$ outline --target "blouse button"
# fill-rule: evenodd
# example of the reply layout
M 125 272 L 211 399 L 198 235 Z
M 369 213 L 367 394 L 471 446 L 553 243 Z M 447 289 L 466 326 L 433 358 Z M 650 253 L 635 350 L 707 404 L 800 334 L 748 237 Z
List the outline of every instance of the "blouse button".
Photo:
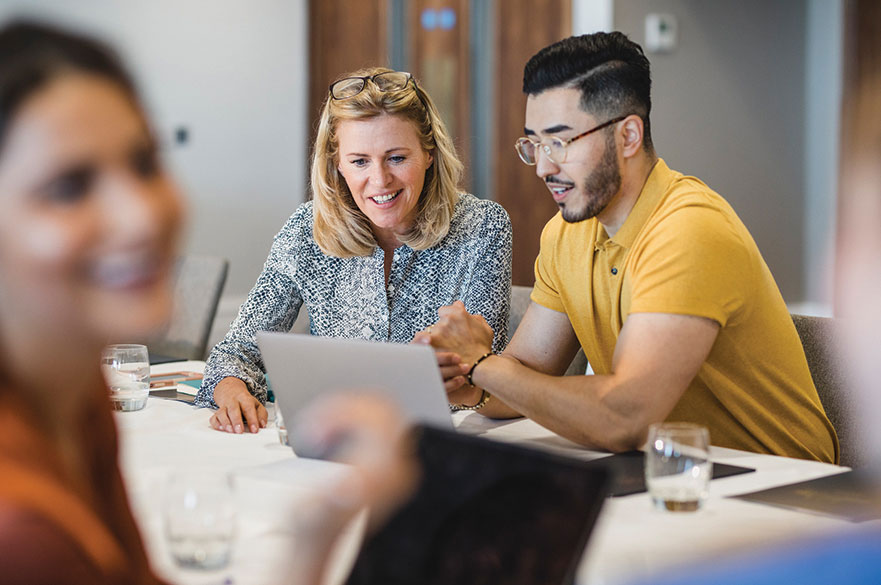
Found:
M 372 330 L 369 326 L 365 325 L 363 329 L 362 330 L 362 336 L 366 338 L 370 337 Z
M 611 274 L 613 275 L 617 275 L 618 271 L 619 270 L 615 267 L 612 267 L 611 270 Z

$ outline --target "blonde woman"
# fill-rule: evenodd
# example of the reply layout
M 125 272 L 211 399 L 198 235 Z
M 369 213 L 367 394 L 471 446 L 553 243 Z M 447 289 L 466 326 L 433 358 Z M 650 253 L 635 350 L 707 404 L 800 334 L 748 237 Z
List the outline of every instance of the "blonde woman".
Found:
M 264 367 L 255 340 L 257 330 L 289 331 L 303 305 L 308 308 L 311 334 L 405 343 L 437 321 L 437 308 L 460 300 L 469 312 L 483 315 L 494 331 L 494 349 L 505 347 L 511 274 L 511 229 L 508 215 L 498 204 L 460 192 L 458 186 L 462 168 L 450 137 L 431 100 L 410 74 L 376 67 L 344 76 L 330 86 L 321 117 L 311 165 L 312 201 L 300 205 L 276 237 L 263 271 L 226 336 L 211 352 L 197 403 L 218 408 L 210 422 L 215 429 L 237 433 L 257 430 L 266 424 Z M 439 354 L 439 364 L 449 387 L 460 387 L 468 367 L 451 354 Z

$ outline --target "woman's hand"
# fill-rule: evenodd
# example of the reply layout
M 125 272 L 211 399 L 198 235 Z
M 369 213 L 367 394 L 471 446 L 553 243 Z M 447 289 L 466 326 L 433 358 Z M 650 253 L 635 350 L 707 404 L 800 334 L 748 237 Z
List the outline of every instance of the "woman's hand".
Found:
M 295 442 L 310 452 L 319 453 L 332 460 L 349 464 L 342 473 L 317 492 L 318 500 L 309 506 L 309 514 L 298 514 L 296 524 L 304 536 L 297 546 L 297 563 L 282 581 L 294 585 L 311 585 L 327 582 L 328 561 L 332 547 L 356 513 L 365 507 L 369 508 L 369 529 L 374 530 L 411 497 L 419 481 L 420 470 L 406 435 L 407 425 L 399 410 L 385 398 L 371 394 L 354 392 L 320 397 L 294 420 L 290 426 Z
M 246 429 L 255 434 L 261 428 L 265 428 L 268 420 L 268 413 L 264 406 L 250 393 L 242 380 L 232 377 L 228 377 L 221 380 L 214 389 L 214 400 L 219 409 L 210 418 L 210 425 L 217 430 L 240 434 Z
M 352 392 L 320 397 L 297 417 L 293 424 L 294 442 L 325 458 L 352 466 L 349 477 L 324 493 L 341 510 L 355 511 L 366 505 L 371 509 L 371 525 L 380 524 L 395 510 L 407 500 L 414 489 L 419 475 L 417 464 L 406 436 L 409 425 L 399 409 L 385 397 L 368 392 Z

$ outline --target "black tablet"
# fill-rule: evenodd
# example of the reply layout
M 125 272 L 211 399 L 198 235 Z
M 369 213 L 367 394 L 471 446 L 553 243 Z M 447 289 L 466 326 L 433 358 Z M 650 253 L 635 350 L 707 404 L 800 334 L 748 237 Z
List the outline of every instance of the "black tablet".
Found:
M 415 496 L 380 530 L 367 538 L 347 582 L 351 585 L 451 585 L 561 585 L 573 583 L 582 554 L 605 497 L 610 473 L 580 460 L 426 426 L 416 428 L 415 450 L 424 470 Z

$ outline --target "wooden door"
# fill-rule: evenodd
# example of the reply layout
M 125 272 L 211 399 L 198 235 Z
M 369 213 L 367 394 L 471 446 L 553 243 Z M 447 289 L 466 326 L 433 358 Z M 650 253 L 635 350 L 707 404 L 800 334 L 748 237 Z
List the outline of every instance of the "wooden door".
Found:
M 387 0 L 309 0 L 309 52 L 309 84 L 310 153 L 321 107 L 328 93 L 328 86 L 342 74 L 365 67 L 386 65 L 388 60 L 387 31 Z
M 470 190 L 470 112 L 470 98 L 471 92 L 469 58 L 470 37 L 469 32 L 469 0 L 411 0 L 407 3 L 409 36 L 408 62 L 410 71 L 420 82 L 432 99 L 453 138 L 458 153 L 465 166 L 463 180 L 465 189 Z
M 511 218 L 514 234 L 513 269 L 513 282 L 517 285 L 533 286 L 534 282 L 534 262 L 538 252 L 541 229 L 558 209 L 546 188 L 535 174 L 535 169 L 522 163 L 515 153 L 514 143 L 523 133 L 526 99 L 522 91 L 523 68 L 530 57 L 543 47 L 571 35 L 571 0 L 498 0 L 496 4 L 496 113 L 495 161 L 493 167 L 495 186 L 495 199 L 506 208 Z

